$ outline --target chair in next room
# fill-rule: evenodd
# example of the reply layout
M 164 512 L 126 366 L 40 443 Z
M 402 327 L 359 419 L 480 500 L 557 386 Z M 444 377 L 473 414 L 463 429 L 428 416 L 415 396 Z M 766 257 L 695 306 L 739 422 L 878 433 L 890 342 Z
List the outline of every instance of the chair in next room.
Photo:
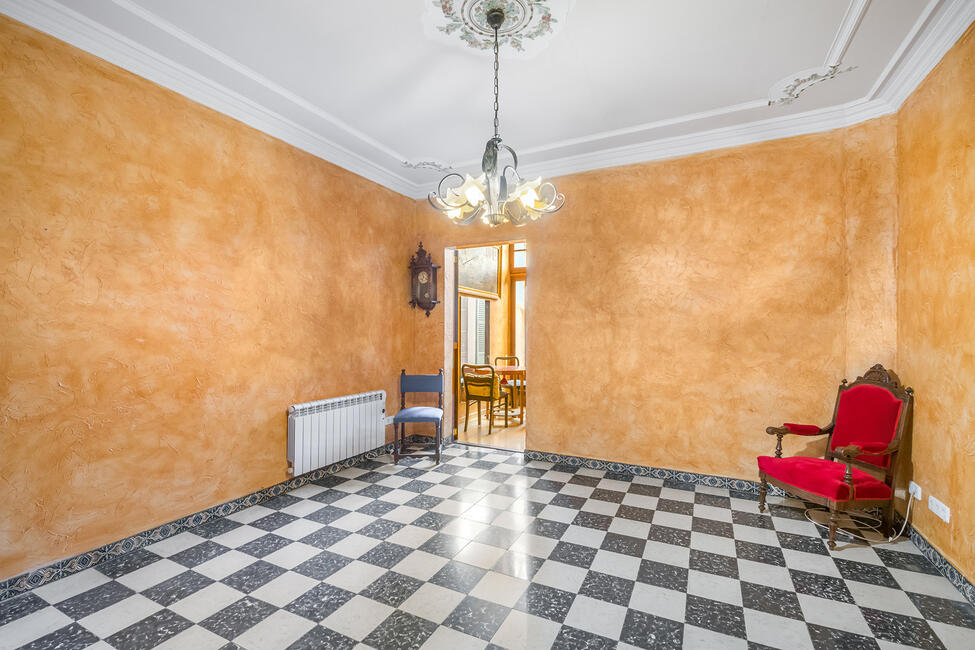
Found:
M 465 426 L 463 430 L 467 431 L 470 417 L 470 406 L 472 402 L 477 404 L 478 425 L 481 425 L 481 402 L 487 403 L 488 435 L 492 432 L 495 414 L 499 408 L 503 408 L 504 418 L 504 427 L 508 426 L 511 393 L 510 386 L 502 386 L 499 377 L 492 366 L 484 364 L 480 365 L 465 364 L 460 367 L 463 380 L 463 399 L 465 403 Z

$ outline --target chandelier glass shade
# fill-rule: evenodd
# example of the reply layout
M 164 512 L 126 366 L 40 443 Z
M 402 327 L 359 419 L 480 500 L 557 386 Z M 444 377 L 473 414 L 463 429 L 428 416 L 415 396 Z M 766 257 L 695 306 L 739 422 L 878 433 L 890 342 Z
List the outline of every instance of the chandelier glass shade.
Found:
M 468 225 L 479 219 L 490 226 L 510 223 L 519 226 L 560 209 L 566 200 L 552 183 L 541 179 L 527 180 L 519 175 L 517 154 L 510 146 L 503 144 L 499 132 L 499 55 L 498 30 L 505 20 L 503 9 L 495 8 L 487 12 L 488 22 L 494 31 L 494 136 L 487 141 L 482 159 L 481 174 L 477 176 L 452 172 L 442 178 L 436 191 L 429 193 L 428 201 L 457 225 Z

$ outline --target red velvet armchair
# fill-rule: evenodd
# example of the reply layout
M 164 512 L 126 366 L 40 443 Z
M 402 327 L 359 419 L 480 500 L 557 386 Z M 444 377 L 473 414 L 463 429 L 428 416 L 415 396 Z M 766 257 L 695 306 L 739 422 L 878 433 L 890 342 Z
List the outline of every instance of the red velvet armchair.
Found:
M 851 384 L 845 378 L 839 387 L 832 422 L 824 427 L 789 423 L 767 429 L 767 434 L 777 436 L 775 457 L 758 456 L 760 487 L 759 511 L 765 512 L 768 484 L 773 485 L 798 498 L 824 506 L 829 510 L 829 546 L 834 549 L 838 512 L 882 508 L 885 533 L 890 534 L 893 526 L 894 485 L 898 451 L 905 432 L 910 430 L 913 414 L 913 389 L 902 387 L 896 374 L 878 363 Z M 823 458 L 799 457 L 782 458 L 782 438 L 787 435 L 814 436 L 829 435 L 826 453 Z

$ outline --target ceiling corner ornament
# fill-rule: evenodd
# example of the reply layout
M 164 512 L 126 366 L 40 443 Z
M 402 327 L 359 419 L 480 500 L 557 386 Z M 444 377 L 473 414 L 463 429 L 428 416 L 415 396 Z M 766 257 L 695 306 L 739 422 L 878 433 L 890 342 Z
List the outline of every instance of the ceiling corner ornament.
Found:
M 851 66 L 841 69 L 842 61 L 869 6 L 871 0 L 851 0 L 826 55 L 824 65 L 798 72 L 782 79 L 772 85 L 769 91 L 769 106 L 791 104 L 806 90 L 815 85 L 834 78 L 840 74 L 852 71 L 857 66 Z
M 415 162 L 405 161 L 401 162 L 403 167 L 411 169 L 427 169 L 442 172 L 448 172 L 453 168 L 449 165 L 445 165 L 436 161 L 430 160 L 422 160 Z
M 505 11 L 499 6 L 488 10 L 486 20 L 493 30 L 494 72 L 494 136 L 487 141 L 482 159 L 482 173 L 475 178 L 468 174 L 448 173 L 441 180 L 436 191 L 429 192 L 429 203 L 458 225 L 469 225 L 479 218 L 492 227 L 507 223 L 519 226 L 561 209 L 566 199 L 551 183 L 538 178 L 534 180 L 523 179 L 519 174 L 517 153 L 510 146 L 503 144 L 499 129 L 499 69 L 500 27 L 506 22 Z M 510 156 L 511 164 L 501 166 L 504 153 Z
M 515 57 L 529 57 L 544 49 L 562 25 L 575 0 L 428 0 L 427 10 L 424 21 L 428 35 L 435 39 L 466 48 L 488 51 L 494 48 L 494 30 L 488 22 L 487 15 L 493 10 L 504 11 L 504 23 L 498 28 L 498 37 L 500 44 L 508 47 L 508 52 Z
M 856 66 L 851 66 L 843 69 L 821 66 L 799 72 L 775 83 L 770 90 L 769 97 L 769 105 L 788 105 L 797 99 L 804 91 L 817 84 L 835 78 L 837 75 L 855 70 Z

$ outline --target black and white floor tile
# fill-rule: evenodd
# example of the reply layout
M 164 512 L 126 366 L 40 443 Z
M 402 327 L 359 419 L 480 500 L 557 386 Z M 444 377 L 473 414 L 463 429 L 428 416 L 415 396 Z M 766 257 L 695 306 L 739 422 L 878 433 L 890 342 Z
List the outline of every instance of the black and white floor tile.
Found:
M 821 530 L 806 520 L 801 502 L 773 497 L 770 513 L 760 514 L 753 494 L 525 459 L 524 455 L 456 445 L 448 448 L 439 467 L 425 460 L 392 464 L 389 456 L 366 462 L 283 495 L 0 603 L 0 648 L 302 649 L 307 648 L 451 649 L 482 648 L 975 648 L 975 610 L 909 541 L 872 547 L 843 543 L 830 552 Z

